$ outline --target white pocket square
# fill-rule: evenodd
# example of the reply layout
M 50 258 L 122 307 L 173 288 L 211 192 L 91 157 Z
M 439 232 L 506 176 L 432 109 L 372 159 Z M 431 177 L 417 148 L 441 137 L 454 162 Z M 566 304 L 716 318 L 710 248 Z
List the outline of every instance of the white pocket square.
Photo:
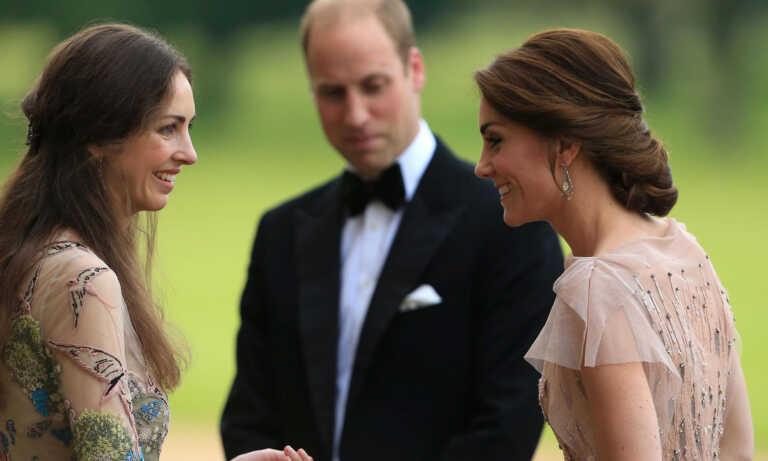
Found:
M 400 312 L 405 312 L 414 310 L 438 304 L 442 302 L 442 298 L 431 285 L 425 284 L 420 286 L 405 297 L 399 308 Z

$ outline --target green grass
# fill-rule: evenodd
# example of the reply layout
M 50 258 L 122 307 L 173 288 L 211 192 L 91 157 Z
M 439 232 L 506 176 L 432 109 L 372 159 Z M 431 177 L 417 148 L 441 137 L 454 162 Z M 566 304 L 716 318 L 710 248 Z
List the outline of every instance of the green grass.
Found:
M 183 169 L 166 210 L 160 214 L 157 278 L 170 320 L 180 330 L 190 347 L 192 362 L 180 388 L 170 397 L 175 421 L 210 421 L 218 418 L 234 372 L 234 341 L 238 326 L 238 306 L 257 220 L 266 209 L 327 179 L 342 168 L 342 162 L 325 142 L 310 98 L 294 26 L 246 31 L 226 46 L 215 47 L 195 41 L 194 32 L 177 31 L 183 49 L 190 49 L 198 94 L 198 118 L 195 135 L 199 164 Z M 763 305 L 762 287 L 768 242 L 763 234 L 768 225 L 766 209 L 768 160 L 760 154 L 768 113 L 768 105 L 751 99 L 742 105 L 744 123 L 736 134 L 712 129 L 702 99 L 718 89 L 713 82 L 687 86 L 684 78 L 692 72 L 711 72 L 713 65 L 696 57 L 705 52 L 696 49 L 681 66 L 670 68 L 670 81 L 647 102 L 649 123 L 670 148 L 672 168 L 682 195 L 672 215 L 686 224 L 708 251 L 730 295 L 743 343 L 742 363 L 747 376 L 758 447 L 768 451 L 768 397 L 757 391 L 768 385 L 768 373 L 762 353 L 768 346 L 768 337 L 760 331 L 768 322 L 768 312 Z M 487 64 L 495 54 L 518 44 L 528 35 L 546 26 L 564 25 L 594 28 L 622 40 L 621 26 L 608 17 L 591 12 L 560 15 L 556 21 L 535 15 L 481 16 L 445 24 L 420 38 L 427 66 L 427 81 L 423 104 L 425 117 L 436 132 L 463 157 L 475 161 L 480 147 L 476 117 L 477 95 L 471 76 L 474 70 Z M 43 28 L 1 26 L 0 38 L 27 37 L 29 51 L 0 58 L 0 68 L 15 69 L 12 77 L 0 75 L 0 105 L 9 113 L 7 101 L 19 101 L 40 66 L 52 39 Z M 0 177 L 5 177 L 22 146 L 23 122 L 2 120 L 0 124 Z M 765 96 L 768 62 L 751 62 L 750 75 L 744 77 L 743 88 Z M 766 43 L 766 28 L 751 27 L 744 31 L 744 43 Z M 226 89 L 218 101 L 201 90 L 214 87 Z M 227 50 L 224 55 L 206 58 L 214 50 Z M 687 45 L 696 46 L 696 40 L 689 39 Z M 748 49 L 758 53 L 757 44 Z

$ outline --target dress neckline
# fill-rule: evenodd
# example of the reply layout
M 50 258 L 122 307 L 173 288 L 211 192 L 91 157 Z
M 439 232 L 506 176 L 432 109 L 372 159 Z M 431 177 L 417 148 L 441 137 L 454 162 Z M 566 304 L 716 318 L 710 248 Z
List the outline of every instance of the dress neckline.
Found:
M 649 244 L 665 242 L 675 238 L 678 233 L 680 226 L 678 222 L 672 217 L 658 218 L 665 223 L 666 227 L 662 235 L 649 235 L 641 236 L 637 238 L 623 243 L 607 252 L 597 256 L 576 256 L 570 253 L 566 256 L 564 266 L 566 269 L 573 264 L 580 261 L 592 261 L 610 259 L 615 256 L 621 254 L 626 253 L 628 249 L 641 244 Z

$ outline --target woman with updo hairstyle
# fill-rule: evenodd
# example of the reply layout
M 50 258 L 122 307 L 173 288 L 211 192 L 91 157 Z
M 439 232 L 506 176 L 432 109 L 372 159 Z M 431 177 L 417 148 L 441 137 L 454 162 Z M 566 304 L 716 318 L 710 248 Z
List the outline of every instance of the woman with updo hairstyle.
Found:
M 190 67 L 182 55 L 157 35 L 128 25 L 106 24 L 88 27 L 56 46 L 21 107 L 28 120 L 27 151 L 6 182 L 0 201 L 0 433 L 0 460 L 107 460 L 122 461 L 157 460 L 171 419 L 166 392 L 179 384 L 183 358 L 179 346 L 168 335 L 160 306 L 152 299 L 151 268 L 155 238 L 155 212 L 164 207 L 183 167 L 195 163 L 197 157 L 189 132 L 195 113 Z M 282 452 L 266 449 L 252 459 L 262 461 L 290 459 Z
M 548 320 L 525 357 L 542 375 L 539 385 L 540 405 L 568 460 L 750 460 L 753 452 L 753 432 L 745 382 L 740 363 L 737 334 L 727 295 L 706 253 L 682 224 L 667 216 L 679 196 L 669 169 L 667 151 L 647 126 L 631 68 L 620 48 L 604 35 L 581 30 L 559 29 L 534 34 L 520 47 L 497 57 L 490 65 L 474 74 L 481 93 L 479 124 L 484 146 L 475 174 L 493 181 L 498 190 L 506 224 L 516 226 L 541 219 L 550 222 L 571 248 L 564 273 L 553 285 L 557 296 Z

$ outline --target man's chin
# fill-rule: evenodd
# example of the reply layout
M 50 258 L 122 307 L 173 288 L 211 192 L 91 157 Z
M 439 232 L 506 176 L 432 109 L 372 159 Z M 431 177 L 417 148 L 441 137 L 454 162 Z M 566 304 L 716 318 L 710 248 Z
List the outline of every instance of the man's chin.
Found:
M 346 140 L 350 150 L 358 152 L 374 152 L 384 149 L 385 137 L 380 135 L 372 135 L 359 138 L 351 138 Z
M 388 167 L 392 163 L 385 160 L 387 157 L 379 150 L 348 150 L 343 155 L 347 162 L 360 174 L 365 176 L 376 175 Z

